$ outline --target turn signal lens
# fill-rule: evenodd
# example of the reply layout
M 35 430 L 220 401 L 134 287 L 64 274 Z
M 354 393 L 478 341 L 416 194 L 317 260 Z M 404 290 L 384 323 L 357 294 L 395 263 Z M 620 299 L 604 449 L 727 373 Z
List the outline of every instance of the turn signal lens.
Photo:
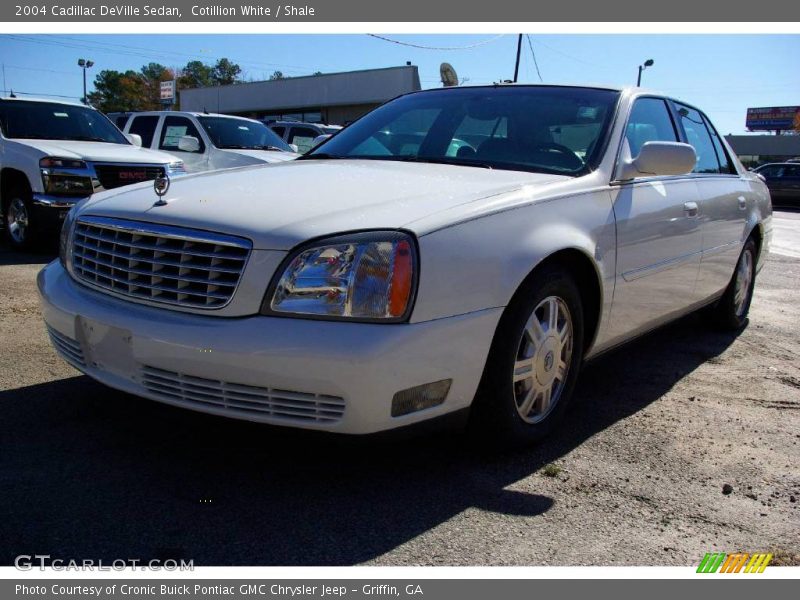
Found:
M 262 312 L 367 320 L 402 320 L 407 316 L 413 296 L 416 262 L 414 242 L 407 233 L 391 232 L 371 232 L 332 238 L 301 250 L 288 263 L 275 286 L 269 303 L 265 302 Z

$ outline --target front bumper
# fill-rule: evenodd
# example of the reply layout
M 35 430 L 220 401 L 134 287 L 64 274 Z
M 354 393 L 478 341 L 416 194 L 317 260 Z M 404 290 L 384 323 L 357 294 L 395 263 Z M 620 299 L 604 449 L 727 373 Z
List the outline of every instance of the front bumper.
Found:
M 66 215 L 75 204 L 90 197 L 65 197 L 53 196 L 45 194 L 34 193 L 32 197 L 33 210 L 35 211 L 35 221 L 44 229 L 59 229 Z
M 190 314 L 131 303 L 89 289 L 75 282 L 56 260 L 37 275 L 43 314 L 57 349 L 76 367 L 100 382 L 135 395 L 207 413 L 260 422 L 353 434 L 374 433 L 437 417 L 469 406 L 476 392 L 494 332 L 501 313 L 499 308 L 415 324 L 369 324 L 258 316 L 229 318 Z M 400 417 L 390 417 L 392 398 L 397 391 L 444 379 L 453 379 L 449 392 L 442 404 Z M 279 407 L 288 405 L 305 407 L 288 413 Z M 277 395 L 278 409 L 268 400 Z M 252 396 L 258 404 L 241 401 Z M 339 404 L 343 409 L 327 410 Z M 323 411 L 312 411 L 315 404 Z

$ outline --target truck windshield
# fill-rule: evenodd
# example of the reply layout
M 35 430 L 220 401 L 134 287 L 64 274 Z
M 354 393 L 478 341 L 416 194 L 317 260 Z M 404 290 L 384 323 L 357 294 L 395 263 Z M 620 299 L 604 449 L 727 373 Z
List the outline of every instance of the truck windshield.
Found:
M 3 100 L 0 103 L 0 126 L 5 137 L 15 139 L 36 139 L 104 142 L 120 144 L 130 144 L 123 134 L 101 113 L 93 109 L 81 106 L 46 102 Z
M 572 175 L 584 174 L 596 166 L 612 119 L 619 93 L 611 90 L 588 88 L 548 86 L 495 86 L 491 87 L 451 88 L 410 94 L 385 104 L 354 123 L 305 156 L 307 160 L 338 158 L 426 162 L 497 169 L 517 170 Z
M 292 152 L 291 147 L 269 128 L 261 123 L 249 120 L 225 117 L 199 116 L 198 120 L 209 136 L 215 147 L 223 149 L 246 149 L 269 150 Z

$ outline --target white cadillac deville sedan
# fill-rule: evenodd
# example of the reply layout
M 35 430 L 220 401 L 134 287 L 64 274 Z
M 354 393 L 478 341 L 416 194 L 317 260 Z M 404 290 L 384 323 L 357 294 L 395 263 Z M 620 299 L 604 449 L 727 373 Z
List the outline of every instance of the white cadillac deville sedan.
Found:
M 763 180 L 745 170 L 705 115 L 696 107 L 643 90 L 547 86 L 492 86 L 430 90 L 402 96 L 375 110 L 296 162 L 188 176 L 155 190 L 148 183 L 94 196 L 71 211 L 63 229 L 60 260 L 48 265 L 37 277 L 45 320 L 55 349 L 73 366 L 109 386 L 150 399 L 218 415 L 291 426 L 356 434 L 382 431 L 469 409 L 471 425 L 509 443 L 524 443 L 546 435 L 565 411 L 583 361 L 700 307 L 717 324 L 736 329 L 746 322 L 755 279 L 771 238 L 771 203 Z

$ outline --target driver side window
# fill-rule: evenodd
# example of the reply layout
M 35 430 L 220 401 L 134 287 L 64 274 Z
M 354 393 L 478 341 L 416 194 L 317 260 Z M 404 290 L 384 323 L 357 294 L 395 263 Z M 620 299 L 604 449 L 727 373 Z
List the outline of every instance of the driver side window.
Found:
M 664 100 L 659 98 L 640 98 L 635 101 L 628 123 L 626 131 L 626 140 L 630 153 L 630 158 L 636 158 L 639 154 L 643 145 L 647 142 L 656 141 L 677 142 L 678 138 L 672 118 Z

